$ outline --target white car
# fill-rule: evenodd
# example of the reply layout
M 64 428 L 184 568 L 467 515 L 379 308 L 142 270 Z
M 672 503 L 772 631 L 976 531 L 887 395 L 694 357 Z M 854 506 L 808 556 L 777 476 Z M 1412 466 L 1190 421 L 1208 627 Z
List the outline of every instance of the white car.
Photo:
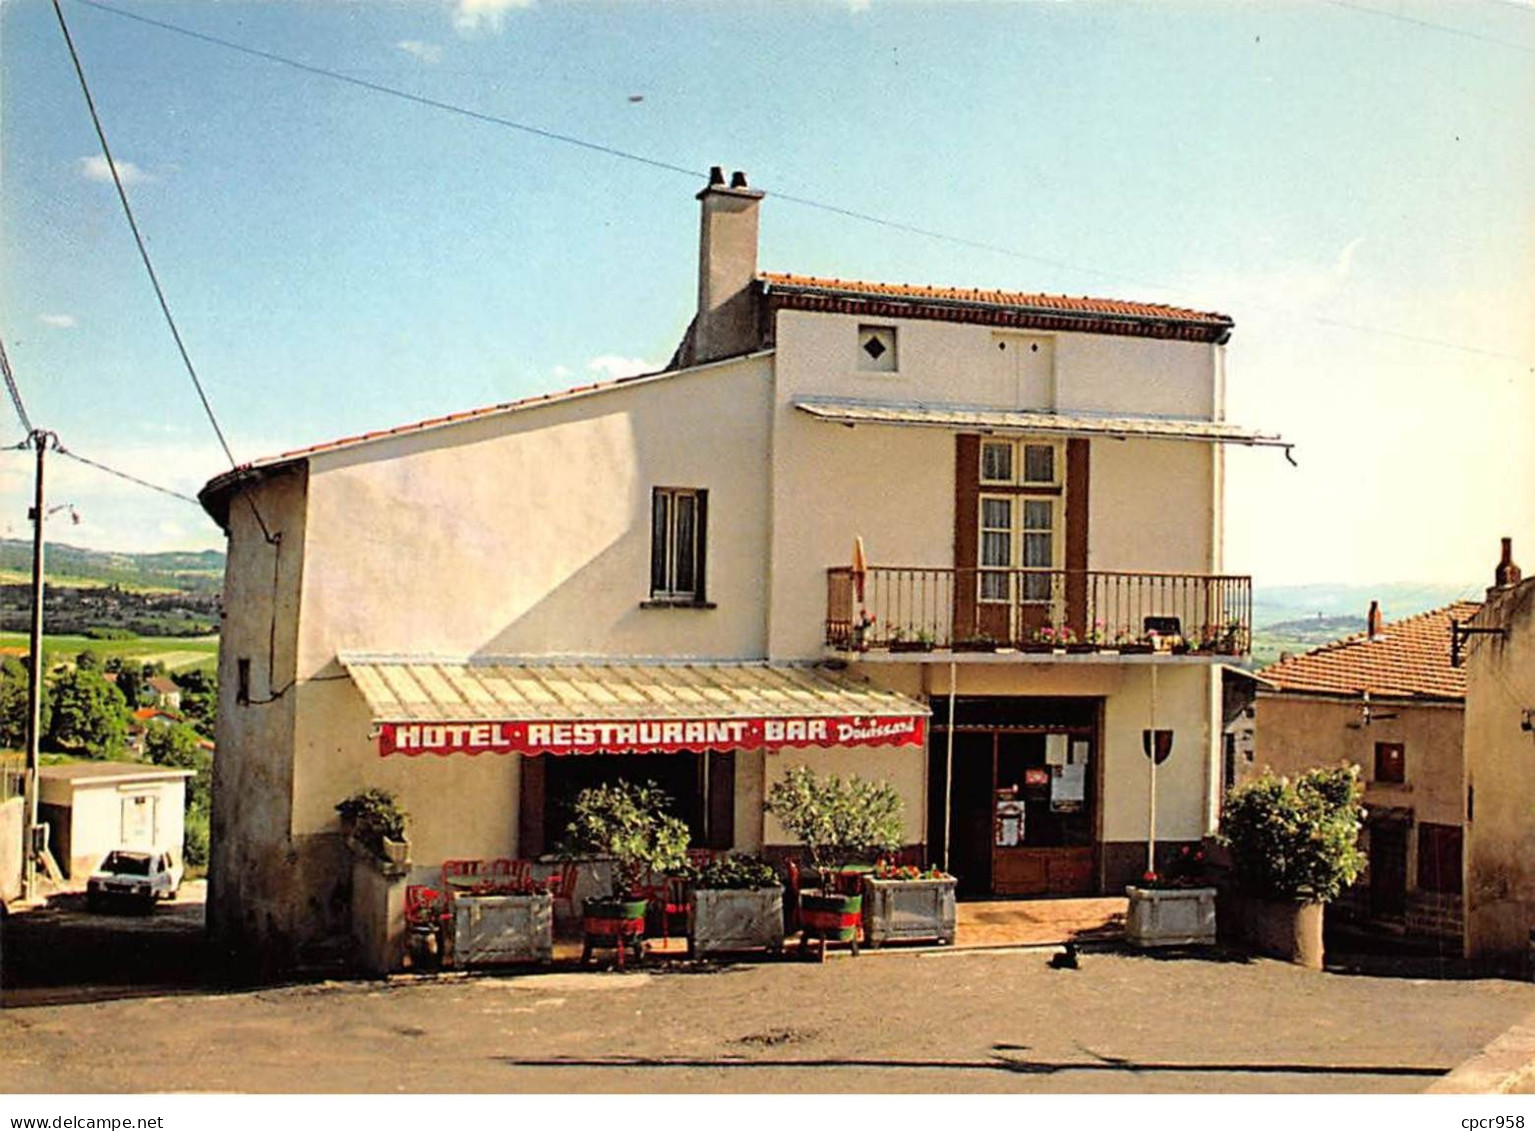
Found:
M 92 911 L 117 902 L 135 905 L 142 910 L 151 910 L 156 900 L 175 898 L 183 878 L 183 866 L 175 850 L 116 849 L 109 853 L 89 878 L 87 888 L 87 905 Z

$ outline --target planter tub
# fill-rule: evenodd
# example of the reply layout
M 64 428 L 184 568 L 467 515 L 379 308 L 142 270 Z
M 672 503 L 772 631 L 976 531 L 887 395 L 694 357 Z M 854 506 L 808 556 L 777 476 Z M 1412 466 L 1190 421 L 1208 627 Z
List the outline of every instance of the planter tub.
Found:
M 547 892 L 527 895 L 457 895 L 453 901 L 452 925 L 453 929 L 452 953 L 454 966 L 467 967 L 509 963 L 548 962 L 552 959 L 553 929 L 553 899 Z
M 887 941 L 920 940 L 935 940 L 944 945 L 952 945 L 956 931 L 955 878 L 899 880 L 864 877 L 863 921 L 866 939 L 871 946 L 878 947 Z
M 1132 946 L 1143 948 L 1215 944 L 1216 937 L 1215 889 L 1210 887 L 1174 889 L 1150 889 L 1131 886 L 1126 888 L 1129 904 L 1126 923 L 1126 941 Z
M 827 942 L 849 942 L 854 956 L 858 955 L 858 937 L 862 913 L 862 895 L 829 895 L 801 893 L 800 904 L 801 939 L 800 948 L 802 953 L 808 952 L 809 940 L 813 937 L 820 941 L 820 957 L 824 962 Z
M 919 653 L 930 652 L 934 649 L 932 643 L 917 641 L 891 641 L 889 645 L 889 651 L 893 653 Z
M 1323 934 L 1324 905 L 1320 903 L 1243 897 L 1240 901 L 1240 923 L 1242 936 L 1247 945 L 1257 953 L 1285 960 L 1308 969 L 1322 970 L 1324 957 Z
M 587 899 L 583 904 L 583 949 L 581 960 L 583 967 L 589 961 L 593 950 L 599 947 L 616 949 L 619 969 L 625 969 L 626 952 L 631 949 L 637 958 L 643 960 L 644 954 L 643 941 L 647 903 L 646 899 L 621 899 L 608 897 Z
M 784 941 L 783 888 L 761 889 L 694 889 L 688 913 L 688 948 L 690 956 L 706 956 L 711 954 L 758 949 L 780 952 Z
M 863 924 L 864 936 L 871 946 L 910 939 L 935 939 L 946 947 L 954 942 L 954 887 L 957 882 L 952 875 L 942 879 L 898 880 L 878 880 L 871 876 L 864 876 Z

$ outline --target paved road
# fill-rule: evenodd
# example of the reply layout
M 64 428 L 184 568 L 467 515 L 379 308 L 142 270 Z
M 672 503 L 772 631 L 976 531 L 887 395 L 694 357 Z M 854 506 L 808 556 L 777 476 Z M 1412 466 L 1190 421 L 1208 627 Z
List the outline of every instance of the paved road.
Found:
M 201 889 L 190 886 L 181 900 L 146 917 L 93 916 L 68 898 L 8 922 L 0 1046 L 15 1077 L 39 1091 L 197 1090 L 316 1091 L 1370 1091 L 1419 1091 L 1535 1010 L 1535 985 L 1491 979 L 1451 980 L 1438 960 L 1358 966 L 1386 973 L 1309 973 L 1274 961 L 1225 961 L 1220 954 L 1174 959 L 1087 950 L 1077 970 L 1052 970 L 1045 951 L 880 952 L 819 965 L 792 961 L 726 966 L 661 965 L 641 974 L 569 973 L 292 985 L 251 992 L 225 992 L 199 985 Z
M 1041 953 L 953 952 L 945 955 L 879 954 L 815 965 L 786 962 L 691 972 L 456 978 L 410 983 L 322 983 L 239 993 L 192 993 L 0 1011 L 0 1045 L 33 1087 L 43 1091 L 110 1091 L 156 1085 L 170 1090 L 370 1091 L 1417 1091 L 1535 1009 L 1535 986 L 1503 981 L 1428 981 L 1309 973 L 1275 962 L 1170 961 L 1118 954 L 1085 954 L 1077 971 L 1052 970 Z

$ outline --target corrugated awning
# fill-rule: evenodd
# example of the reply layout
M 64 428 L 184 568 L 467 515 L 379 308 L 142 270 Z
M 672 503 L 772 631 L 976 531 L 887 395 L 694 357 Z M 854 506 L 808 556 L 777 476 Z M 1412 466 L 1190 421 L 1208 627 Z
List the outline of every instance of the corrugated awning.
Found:
M 647 753 L 702 749 L 922 745 L 928 708 L 915 700 L 818 666 L 762 663 L 520 662 L 516 660 L 340 656 L 340 661 L 368 703 L 377 729 L 381 754 L 462 753 Z
M 973 407 L 815 398 L 800 398 L 793 402 L 797 409 L 818 418 L 847 425 L 867 424 L 930 427 L 1001 434 L 1026 434 L 1086 437 L 1168 439 L 1290 448 L 1291 444 L 1278 435 L 1261 433 L 1224 422 L 1145 416 L 1103 416 L 1091 414 L 1069 414 Z

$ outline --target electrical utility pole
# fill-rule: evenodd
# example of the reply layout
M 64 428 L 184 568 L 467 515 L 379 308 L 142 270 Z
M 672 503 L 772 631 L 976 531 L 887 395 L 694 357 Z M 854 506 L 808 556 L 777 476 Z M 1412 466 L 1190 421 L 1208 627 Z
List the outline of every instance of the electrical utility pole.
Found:
M 36 841 L 39 809 L 39 759 L 41 735 L 41 713 L 44 675 L 42 649 L 44 581 L 44 524 L 46 519 L 44 487 L 45 458 L 49 445 L 57 443 L 57 437 L 51 432 L 35 428 L 28 437 L 36 453 L 34 501 L 30 516 L 34 524 L 32 592 L 32 608 L 30 630 L 27 743 L 25 778 L 25 812 L 23 826 L 23 899 L 30 900 L 36 896 L 38 855 Z

